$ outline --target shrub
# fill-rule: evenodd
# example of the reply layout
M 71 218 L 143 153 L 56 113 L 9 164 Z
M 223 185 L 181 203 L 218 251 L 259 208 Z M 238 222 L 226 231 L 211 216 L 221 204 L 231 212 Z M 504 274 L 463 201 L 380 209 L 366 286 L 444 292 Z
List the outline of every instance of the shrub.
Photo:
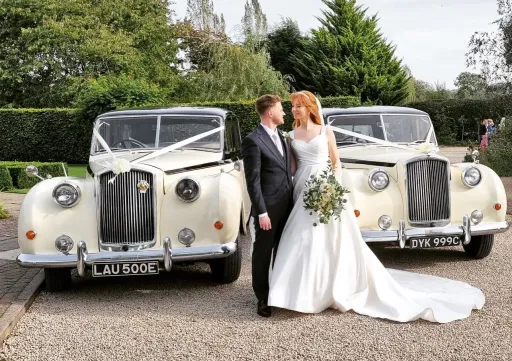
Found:
M 62 167 L 63 163 L 51 163 L 29 162 L 0 162 L 0 167 L 3 167 L 7 169 L 12 180 L 11 187 L 22 189 L 28 189 L 30 188 L 39 182 L 39 178 L 33 177 L 28 177 L 25 172 L 26 167 L 29 165 L 35 165 L 38 169 L 40 177 L 46 178 L 49 174 L 53 177 L 60 176 L 64 176 L 64 171 Z M 66 175 L 68 172 L 68 168 L 66 164 L 63 165 L 66 169 Z
M 9 189 L 13 187 L 13 184 L 11 176 L 6 166 L 0 164 L 0 191 Z
M 130 76 L 122 74 L 120 75 L 105 75 L 101 76 L 96 79 L 89 79 L 87 88 L 79 97 L 76 104 L 83 119 L 93 121 L 99 114 L 122 107 L 138 107 L 157 104 L 165 102 L 165 91 L 155 84 L 151 84 L 145 80 L 141 79 L 134 79 Z
M 9 215 L 7 211 L 3 209 L 3 207 L 1 203 L 0 206 L 0 219 L 3 219 L 8 217 Z
M 505 128 L 492 136 L 489 142 L 488 148 L 480 152 L 480 163 L 488 166 L 494 170 L 499 176 L 504 177 L 512 176 L 512 127 L 505 127 Z

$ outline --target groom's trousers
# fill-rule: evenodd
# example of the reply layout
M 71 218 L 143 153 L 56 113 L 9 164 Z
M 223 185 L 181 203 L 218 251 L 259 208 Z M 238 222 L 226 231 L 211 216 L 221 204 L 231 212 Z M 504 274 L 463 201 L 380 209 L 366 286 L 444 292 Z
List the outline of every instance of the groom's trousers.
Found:
M 264 197 L 268 215 L 271 221 L 271 230 L 262 230 L 259 225 L 259 219 L 257 215 L 254 217 L 255 239 L 253 246 L 252 261 L 252 277 L 253 289 L 258 300 L 267 301 L 269 292 L 269 271 L 271 263 L 273 264 L 281 236 L 287 220 L 293 206 L 292 194 L 291 191 L 283 192 L 279 196 L 269 197 Z

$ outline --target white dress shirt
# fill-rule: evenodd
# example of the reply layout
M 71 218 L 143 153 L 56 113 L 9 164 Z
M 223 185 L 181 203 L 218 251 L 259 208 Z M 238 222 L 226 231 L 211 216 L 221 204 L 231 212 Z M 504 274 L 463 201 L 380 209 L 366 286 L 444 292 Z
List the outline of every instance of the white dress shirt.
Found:
M 273 141 L 281 155 L 284 156 L 284 152 L 281 140 L 280 139 L 277 128 L 274 131 L 262 123 L 260 123 L 270 137 Z M 264 213 L 259 215 L 260 218 L 268 215 L 268 213 Z

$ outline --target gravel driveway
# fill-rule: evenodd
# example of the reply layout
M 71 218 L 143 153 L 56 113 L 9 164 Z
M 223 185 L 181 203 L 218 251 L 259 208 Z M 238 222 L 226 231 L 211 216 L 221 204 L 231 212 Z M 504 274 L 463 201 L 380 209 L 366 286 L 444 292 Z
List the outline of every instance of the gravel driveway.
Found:
M 150 277 L 142 277 L 76 280 L 71 291 L 55 294 L 43 292 L 20 322 L 0 354 L 0 360 L 274 360 L 454 360 L 512 360 L 512 278 L 511 261 L 512 255 L 511 232 L 498 236 L 491 256 L 481 261 L 467 260 L 459 248 L 416 251 L 401 251 L 394 248 L 374 247 L 374 251 L 387 267 L 437 275 L 465 281 L 483 290 L 487 298 L 484 309 L 474 312 L 469 319 L 442 325 L 420 321 L 402 324 L 331 310 L 315 315 L 306 315 L 278 309 L 269 320 L 256 315 L 256 301 L 251 288 L 249 253 L 250 239 L 244 237 L 244 268 L 239 281 L 229 285 L 215 285 L 210 282 L 208 268 L 200 264 L 173 269 L 173 273 Z

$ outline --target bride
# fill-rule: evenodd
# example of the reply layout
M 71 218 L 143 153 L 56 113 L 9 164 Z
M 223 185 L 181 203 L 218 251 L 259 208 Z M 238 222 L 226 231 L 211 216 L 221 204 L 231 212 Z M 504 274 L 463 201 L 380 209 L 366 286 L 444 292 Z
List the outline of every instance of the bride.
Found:
M 422 319 L 434 322 L 444 323 L 468 317 L 474 309 L 481 309 L 486 299 L 481 291 L 465 283 L 448 279 L 385 268 L 366 244 L 361 235 L 351 203 L 347 202 L 339 220 L 332 220 L 327 224 L 318 223 L 314 228 L 316 216 L 304 209 L 303 194 L 305 183 L 310 176 L 321 173 L 327 166 L 328 156 L 336 166 L 336 177 L 341 182 L 341 167 L 333 131 L 324 125 L 320 104 L 312 93 L 305 91 L 292 94 L 292 111 L 294 118 L 294 130 L 289 134 L 293 153 L 294 191 L 293 196 L 294 206 L 283 231 L 270 279 L 270 290 L 268 305 L 306 313 L 318 313 L 328 308 L 332 308 L 345 312 L 350 310 L 372 317 L 404 322 Z

